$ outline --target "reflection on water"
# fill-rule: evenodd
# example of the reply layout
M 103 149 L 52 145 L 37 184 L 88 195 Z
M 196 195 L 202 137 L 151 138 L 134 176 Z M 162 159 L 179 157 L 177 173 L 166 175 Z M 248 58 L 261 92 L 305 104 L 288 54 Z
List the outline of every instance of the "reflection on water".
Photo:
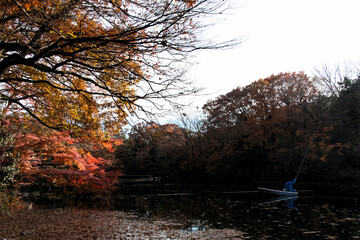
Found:
M 155 194 L 151 195 L 147 194 L 138 195 L 132 194 L 119 194 L 107 201 L 107 211 L 122 211 L 142 221 L 152 222 L 156 221 L 177 223 L 171 226 L 178 231 L 199 233 L 211 229 L 232 229 L 244 232 L 246 237 L 250 239 L 360 239 L 360 219 L 358 197 L 317 197 L 302 195 L 298 197 L 268 197 L 255 192 L 239 192 L 208 192 L 199 194 L 189 193 Z M 34 203 L 34 208 L 67 208 L 63 201 L 54 200 L 47 204 L 41 203 Z M 76 203 L 78 208 L 99 208 L 99 205 L 87 205 L 83 203 Z
M 252 239 L 353 239 L 360 238 L 360 216 L 358 210 L 358 202 L 356 198 L 321 198 L 315 197 L 283 198 L 267 198 L 254 193 L 241 194 L 241 191 L 233 194 L 229 193 L 185 194 L 170 195 L 134 196 L 128 196 L 116 202 L 114 206 L 117 210 L 136 212 L 142 218 L 163 220 L 170 219 L 175 220 L 180 223 L 184 230 L 191 231 L 201 231 L 208 228 L 215 228 L 222 229 L 229 228 L 243 231 Z
M 266 200 L 263 204 L 271 204 L 277 202 L 284 201 L 286 206 L 290 209 L 292 209 L 298 212 L 298 208 L 296 207 L 294 203 L 298 197 L 299 196 L 277 196 L 279 197 L 274 197 L 267 199 Z
M 294 200 L 295 202 L 296 198 L 292 198 L 290 199 L 286 199 L 285 202 L 287 206 L 289 209 L 293 209 L 297 211 L 298 213 L 298 209 L 294 204 Z

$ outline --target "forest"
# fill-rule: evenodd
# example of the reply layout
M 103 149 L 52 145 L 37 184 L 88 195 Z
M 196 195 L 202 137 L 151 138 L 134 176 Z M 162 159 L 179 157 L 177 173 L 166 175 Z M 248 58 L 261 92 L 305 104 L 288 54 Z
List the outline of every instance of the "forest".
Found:
M 360 179 L 359 173 L 360 163 L 359 121 L 360 79 L 346 79 L 340 84 L 337 92 L 332 95 L 321 92 L 307 75 L 301 73 L 282 73 L 258 80 L 244 87 L 239 87 L 226 94 L 209 101 L 203 106 L 204 117 L 200 119 L 192 119 L 184 114 L 177 124 L 157 124 L 153 122 L 141 122 L 134 126 L 128 134 L 119 134 L 109 139 L 97 142 L 91 142 L 87 139 L 75 138 L 68 133 L 50 129 L 34 121 L 22 119 L 20 115 L 12 114 L 3 115 L 1 121 L 1 185 L 42 189 L 52 188 L 69 195 L 102 193 L 114 191 L 123 183 L 119 179 L 128 176 L 150 176 L 160 178 L 165 182 L 220 183 L 236 183 L 256 181 L 283 181 L 294 178 L 307 148 L 309 148 L 299 177 L 302 182 L 317 182 L 358 184 Z
M 150 117 L 153 113 L 142 104 L 144 100 L 158 108 L 158 99 L 171 102 L 179 96 L 187 96 L 197 92 L 185 78 L 179 63 L 186 59 L 187 54 L 202 49 L 220 49 L 237 45 L 237 40 L 219 43 L 201 41 L 196 37 L 201 26 L 196 20 L 200 15 L 213 14 L 224 8 L 221 2 L 204 0 L 170 1 L 130 1 L 124 0 L 100 1 L 19 0 L 15 1 L 1 1 L 0 32 L 0 181 L 2 189 L 16 189 L 41 193 L 50 189 L 69 196 L 110 193 L 121 187 L 124 176 L 149 176 L 169 182 L 214 182 L 227 183 L 256 181 L 285 181 L 294 177 L 308 147 L 309 149 L 300 176 L 303 182 L 360 183 L 360 77 L 348 78 L 343 75 L 338 83 L 327 77 L 309 77 L 304 72 L 281 73 L 260 79 L 246 86 L 240 86 L 227 93 L 209 101 L 202 107 L 202 114 L 195 117 L 180 113 L 178 123 L 160 123 L 140 118 L 127 134 L 121 134 L 129 116 L 138 116 L 138 111 Z
M 167 176 L 172 179 L 208 181 L 233 182 L 258 180 L 267 181 L 285 181 L 295 177 L 305 153 L 309 147 L 300 176 L 302 182 L 358 183 L 360 179 L 359 172 L 360 163 L 359 122 L 360 79 L 343 78 L 341 83 L 325 90 L 319 90 L 318 78 L 310 78 L 302 72 L 297 73 L 282 73 L 258 80 L 244 87 L 239 87 L 213 100 L 209 100 L 203 107 L 204 119 L 191 119 L 186 116 L 179 120 L 180 125 L 172 124 L 159 125 L 148 123 L 141 123 L 134 127 L 122 144 L 118 146 L 115 152 L 118 164 L 127 174 L 145 174 Z M 322 79 L 329 84 L 329 79 Z

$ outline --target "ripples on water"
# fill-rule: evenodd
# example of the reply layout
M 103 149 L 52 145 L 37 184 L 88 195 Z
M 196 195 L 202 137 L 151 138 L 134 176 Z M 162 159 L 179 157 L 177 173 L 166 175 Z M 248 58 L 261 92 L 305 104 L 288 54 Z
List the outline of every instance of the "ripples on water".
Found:
M 239 192 L 209 192 L 197 194 L 189 193 L 154 194 L 118 194 L 105 204 L 87 204 L 76 202 L 77 207 L 72 206 L 72 213 L 76 215 L 76 211 L 81 212 L 85 209 L 101 208 L 107 211 L 122 212 L 131 217 L 132 224 L 136 225 L 138 220 L 140 225 L 146 222 L 172 222 L 166 227 L 175 229 L 177 233 L 200 233 L 214 229 L 223 230 L 231 229 L 243 232 L 241 238 L 256 239 L 360 239 L 360 219 L 358 197 L 333 197 L 313 196 L 309 194 L 300 194 L 299 198 L 289 199 L 281 199 L 268 197 L 255 192 Z M 67 209 L 66 205 L 60 201 L 54 200 L 46 203 L 34 203 L 34 209 L 44 208 Z
M 210 228 L 223 229 L 227 228 L 240 230 L 245 232 L 245 236 L 255 239 L 360 239 L 360 220 L 358 199 L 354 197 L 341 198 L 335 197 L 327 197 L 299 196 L 299 198 L 282 200 L 266 197 L 255 193 L 243 192 L 223 193 L 171 195 L 133 196 L 124 201 L 120 201 L 115 204 L 116 209 L 124 211 L 134 210 L 140 217 L 150 219 L 172 219 L 182 224 L 183 228 L 188 231 L 200 231 Z

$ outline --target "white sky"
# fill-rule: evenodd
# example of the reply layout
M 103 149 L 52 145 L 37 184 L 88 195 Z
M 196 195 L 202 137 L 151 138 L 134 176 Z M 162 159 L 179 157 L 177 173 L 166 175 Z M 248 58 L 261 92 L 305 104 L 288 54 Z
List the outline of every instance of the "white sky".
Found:
M 221 94 L 225 94 L 238 86 L 244 86 L 261 78 L 265 78 L 270 75 L 285 72 L 304 71 L 311 76 L 316 66 L 320 68 L 325 64 L 332 66 L 336 64 L 342 64 L 346 61 L 360 63 L 360 0 L 250 0 L 246 1 L 238 0 L 239 5 L 228 13 L 230 14 L 220 16 L 215 26 L 208 30 L 209 36 L 217 36 L 221 39 L 225 40 L 236 37 L 242 37 L 242 43 L 237 47 L 230 50 L 199 52 L 194 60 L 199 63 L 191 68 L 188 76 L 196 81 L 196 86 L 205 87 L 207 93 L 213 93 L 210 95 L 194 99 L 200 108 L 209 99 L 214 99 Z

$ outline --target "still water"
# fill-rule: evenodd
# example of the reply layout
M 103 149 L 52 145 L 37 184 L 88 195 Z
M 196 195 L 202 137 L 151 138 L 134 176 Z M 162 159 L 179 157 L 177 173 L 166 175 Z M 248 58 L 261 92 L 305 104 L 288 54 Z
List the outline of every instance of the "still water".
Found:
M 193 194 L 184 193 L 148 195 L 138 196 L 125 196 L 114 204 L 115 209 L 123 211 L 130 211 L 142 218 L 168 220 L 176 221 L 183 224 L 183 228 L 189 231 L 202 231 L 209 228 L 222 229 L 235 229 L 244 232 L 244 238 L 251 239 L 360 239 L 360 217 L 358 199 L 354 197 L 328 197 L 314 196 L 308 193 L 301 195 L 296 198 L 281 199 L 262 195 L 251 191 L 224 192 Z
M 59 239 L 67 233 L 74 239 L 347 239 L 360 239 L 360 219 L 358 193 L 347 194 L 342 192 L 336 191 L 331 192 L 307 191 L 300 192 L 298 198 L 276 198 L 261 194 L 255 191 L 227 190 L 196 191 L 188 189 L 175 190 L 165 189 L 150 189 L 150 191 L 142 191 L 133 186 L 130 191 L 122 191 L 108 198 L 103 198 L 93 202 L 83 201 L 70 202 L 62 200 L 55 200 L 44 202 L 31 202 L 32 210 L 26 211 L 17 216 L 9 214 L 2 214 L 0 224 L 0 239 Z M 166 231 L 167 237 L 163 237 L 158 231 Z M 60 231 L 61 225 L 64 231 Z M 84 235 L 85 233 L 94 235 Z M 84 234 L 78 236 L 74 234 Z

